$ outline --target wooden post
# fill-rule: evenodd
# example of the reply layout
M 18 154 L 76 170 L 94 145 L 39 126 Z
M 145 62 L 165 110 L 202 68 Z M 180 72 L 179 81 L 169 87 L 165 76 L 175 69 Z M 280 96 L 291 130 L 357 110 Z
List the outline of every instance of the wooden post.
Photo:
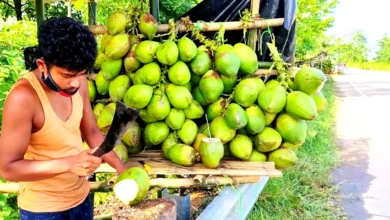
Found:
M 258 37 L 258 33 L 257 29 L 251 29 L 253 30 L 249 30 L 248 39 L 248 46 L 252 48 L 254 50 L 256 50 L 256 48 Z M 260 0 L 252 0 L 251 3 L 251 7 L 250 11 L 252 15 L 252 19 L 258 19 L 260 15 L 259 16 L 260 6 Z
M 151 12 L 154 18 L 155 18 L 158 24 L 159 21 L 159 0 L 150 0 L 151 6 Z
M 45 19 L 44 13 L 45 14 L 44 4 L 43 0 L 36 0 L 36 11 L 37 27 L 37 33 L 39 30 L 39 28 L 42 23 Z
M 93 0 L 89 0 L 88 5 L 88 24 L 91 25 L 96 25 L 97 6 L 96 2 Z

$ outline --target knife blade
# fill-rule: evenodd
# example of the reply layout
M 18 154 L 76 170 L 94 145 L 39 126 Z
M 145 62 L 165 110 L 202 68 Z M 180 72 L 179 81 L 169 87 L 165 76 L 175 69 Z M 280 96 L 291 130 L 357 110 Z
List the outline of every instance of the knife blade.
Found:
M 110 127 L 108 132 L 104 140 L 97 150 L 92 154 L 95 156 L 100 157 L 109 152 L 112 151 L 115 146 L 120 142 L 123 135 L 127 131 L 131 124 L 135 121 L 139 114 L 139 110 L 128 106 L 124 104 L 124 103 L 120 101 L 116 101 L 116 106 L 114 115 L 113 120 Z

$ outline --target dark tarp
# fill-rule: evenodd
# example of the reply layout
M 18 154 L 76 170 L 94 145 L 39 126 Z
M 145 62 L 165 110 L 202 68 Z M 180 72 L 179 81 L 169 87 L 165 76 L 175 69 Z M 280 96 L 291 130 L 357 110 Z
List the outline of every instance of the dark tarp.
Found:
M 285 18 L 284 26 L 270 28 L 271 32 L 275 35 L 275 43 L 284 60 L 287 62 L 293 63 L 295 54 L 295 44 L 296 40 L 295 21 L 297 4 L 296 0 L 260 0 L 260 17 L 265 19 L 280 18 Z M 246 9 L 250 9 L 251 4 L 250 0 L 205 0 L 180 17 L 189 16 L 190 20 L 195 23 L 196 21 L 212 22 L 240 21 L 240 12 L 242 13 Z M 263 36 L 261 45 L 262 53 L 260 51 L 256 51 L 259 59 L 259 61 L 271 61 L 266 43 L 267 42 L 271 42 L 271 36 L 266 33 Z M 237 31 L 225 31 L 225 37 L 231 45 L 238 42 L 243 42 L 243 33 L 242 29 Z M 210 32 L 208 33 L 202 33 L 206 36 L 214 38 L 215 32 Z

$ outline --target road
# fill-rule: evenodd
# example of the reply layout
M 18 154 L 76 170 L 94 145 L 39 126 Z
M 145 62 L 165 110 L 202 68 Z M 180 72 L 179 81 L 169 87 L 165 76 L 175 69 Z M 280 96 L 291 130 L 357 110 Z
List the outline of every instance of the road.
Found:
M 334 172 L 333 180 L 335 184 L 339 184 L 342 196 L 342 203 L 347 213 L 349 219 L 365 220 L 366 219 L 390 219 L 390 73 L 365 71 L 350 69 L 344 75 L 340 75 L 333 77 L 336 81 L 336 97 L 337 119 L 336 123 L 337 143 L 341 150 L 344 164 Z

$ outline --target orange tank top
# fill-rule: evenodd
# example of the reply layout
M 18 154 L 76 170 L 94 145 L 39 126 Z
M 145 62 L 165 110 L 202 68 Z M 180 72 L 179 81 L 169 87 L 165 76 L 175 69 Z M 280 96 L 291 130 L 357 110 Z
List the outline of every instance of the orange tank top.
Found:
M 79 92 L 72 96 L 72 112 L 69 118 L 65 122 L 58 118 L 52 107 L 46 94 L 37 77 L 31 71 L 23 77 L 28 80 L 37 93 L 44 111 L 44 125 L 38 132 L 31 134 L 30 143 L 25 154 L 25 159 L 36 160 L 47 160 L 64 157 L 77 154 L 83 151 L 80 124 L 82 118 L 83 106 L 83 101 Z M 90 190 L 89 184 L 86 178 L 72 173 L 66 173 L 50 178 L 38 181 L 28 182 L 19 182 L 18 205 L 22 209 L 34 212 L 51 212 L 67 210 L 83 202 Z

